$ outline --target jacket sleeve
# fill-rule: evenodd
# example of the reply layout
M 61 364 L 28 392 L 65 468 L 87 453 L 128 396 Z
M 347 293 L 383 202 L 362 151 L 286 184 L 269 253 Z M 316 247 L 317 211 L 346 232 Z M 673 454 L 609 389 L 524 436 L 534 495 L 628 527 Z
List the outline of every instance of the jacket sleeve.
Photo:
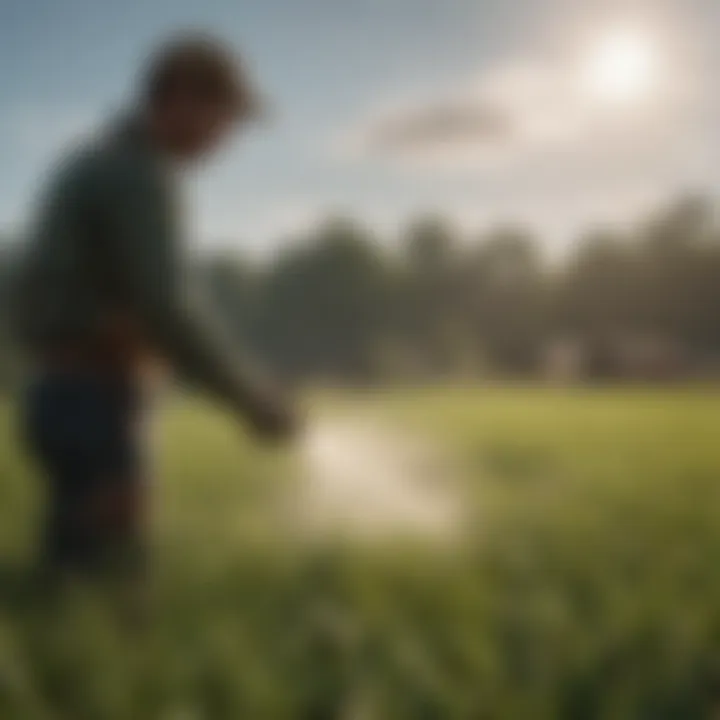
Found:
M 129 162 L 114 171 L 107 197 L 112 253 L 117 263 L 116 272 L 124 287 L 133 311 L 150 337 L 179 375 L 219 398 L 241 412 L 251 413 L 263 397 L 265 382 L 248 358 L 241 357 L 225 329 L 216 320 L 191 280 L 178 213 L 170 184 L 157 168 Z

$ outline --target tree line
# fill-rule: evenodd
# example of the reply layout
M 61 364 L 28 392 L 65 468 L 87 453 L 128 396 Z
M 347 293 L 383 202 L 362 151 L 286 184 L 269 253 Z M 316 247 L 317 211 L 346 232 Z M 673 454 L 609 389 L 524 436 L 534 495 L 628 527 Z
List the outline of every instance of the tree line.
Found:
M 239 341 L 257 348 L 279 371 L 290 376 L 362 380 L 501 375 L 533 376 L 545 370 L 551 348 L 564 345 L 584 351 L 588 376 L 623 372 L 612 360 L 625 348 L 644 346 L 657 349 L 646 355 L 682 358 L 683 369 L 710 367 L 720 355 L 720 228 L 712 202 L 692 196 L 678 201 L 626 231 L 596 229 L 582 236 L 561 259 L 549 257 L 538 239 L 523 227 L 501 227 L 476 237 L 464 237 L 440 217 L 425 217 L 411 223 L 399 239 L 379 238 L 357 221 L 332 218 L 306 237 L 297 239 L 271 262 L 259 266 L 237 256 L 218 255 L 204 259 L 203 276 L 219 311 L 224 312 Z
M 469 238 L 440 217 L 424 217 L 411 222 L 399 238 L 381 238 L 354 219 L 335 217 L 289 243 L 269 261 L 257 261 L 234 251 L 204 254 L 197 263 L 201 282 L 239 344 L 249 346 L 285 378 L 362 382 L 497 376 L 534 377 L 552 368 L 553 349 L 572 349 L 585 377 L 622 375 L 620 359 L 632 349 L 650 365 L 664 361 L 681 374 L 714 367 L 720 356 L 720 225 L 710 200 L 687 196 L 626 230 L 594 229 L 577 240 L 561 258 L 547 256 L 540 241 L 526 228 L 506 226 Z

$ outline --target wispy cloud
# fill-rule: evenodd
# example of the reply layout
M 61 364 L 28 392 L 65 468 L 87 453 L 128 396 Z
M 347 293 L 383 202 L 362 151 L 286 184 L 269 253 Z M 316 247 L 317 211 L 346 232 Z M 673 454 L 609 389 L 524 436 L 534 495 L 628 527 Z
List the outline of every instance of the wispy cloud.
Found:
M 513 127 L 510 116 L 498 109 L 490 106 L 465 101 L 454 103 L 429 105 L 382 119 L 368 130 L 367 140 L 369 145 L 379 151 L 416 151 L 432 145 L 462 142 L 504 142 L 512 135 Z
M 675 97 L 660 93 L 644 104 L 626 108 L 602 107 L 585 90 L 576 57 L 530 57 L 499 63 L 480 74 L 458 81 L 452 89 L 430 89 L 425 96 L 382 104 L 366 113 L 356 125 L 336 138 L 332 149 L 336 157 L 355 160 L 374 159 L 416 169 L 485 171 L 533 161 L 558 152 L 592 160 L 614 153 L 621 155 L 632 154 L 659 143 L 674 131 L 677 112 L 682 105 Z

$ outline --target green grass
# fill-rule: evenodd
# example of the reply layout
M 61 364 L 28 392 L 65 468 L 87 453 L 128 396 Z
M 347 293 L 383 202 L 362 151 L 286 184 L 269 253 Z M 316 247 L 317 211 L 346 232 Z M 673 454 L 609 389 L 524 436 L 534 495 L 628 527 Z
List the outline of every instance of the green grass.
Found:
M 274 509 L 276 499 L 292 482 L 292 458 L 260 451 L 222 418 L 200 405 L 174 408 L 163 421 L 160 481 L 154 491 L 157 617 L 143 636 L 127 636 L 95 593 L 79 591 L 57 608 L 5 591 L 0 602 L 0 719 L 179 720 L 239 718 L 474 719 L 710 718 L 720 703 L 720 391 L 709 389 L 566 391 L 547 389 L 466 389 L 456 388 L 330 398 L 325 404 L 378 413 L 449 449 L 461 466 L 474 525 L 461 545 L 437 547 L 419 541 L 358 547 L 332 542 L 307 546 L 295 541 Z M 29 565 L 41 483 L 19 460 L 8 411 L 0 423 L 0 560 L 12 575 Z

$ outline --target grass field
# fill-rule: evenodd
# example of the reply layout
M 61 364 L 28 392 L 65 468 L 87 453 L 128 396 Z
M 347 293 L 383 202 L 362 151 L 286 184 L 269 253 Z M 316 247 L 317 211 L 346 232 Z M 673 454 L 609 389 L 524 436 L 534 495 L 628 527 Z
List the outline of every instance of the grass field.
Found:
M 287 501 L 299 481 L 295 457 L 256 449 L 220 416 L 199 405 L 184 404 L 169 411 L 162 425 L 162 460 L 154 493 L 156 619 L 142 636 L 128 637 L 96 594 L 80 590 L 54 609 L 13 589 L 12 579 L 29 564 L 40 484 L 18 459 L 9 414 L 3 412 L 0 457 L 0 558 L 8 576 L 0 607 L 0 719 L 5 720 L 202 720 L 285 718 L 362 720 L 445 719 L 712 719 L 714 704 L 720 709 L 720 391 L 709 389 L 563 391 L 544 388 L 422 390 L 325 398 L 321 412 L 368 416 L 443 450 L 452 459 L 453 487 L 463 509 L 462 527 L 444 539 L 416 534 L 358 542 L 328 534 L 305 538 L 293 524 Z

